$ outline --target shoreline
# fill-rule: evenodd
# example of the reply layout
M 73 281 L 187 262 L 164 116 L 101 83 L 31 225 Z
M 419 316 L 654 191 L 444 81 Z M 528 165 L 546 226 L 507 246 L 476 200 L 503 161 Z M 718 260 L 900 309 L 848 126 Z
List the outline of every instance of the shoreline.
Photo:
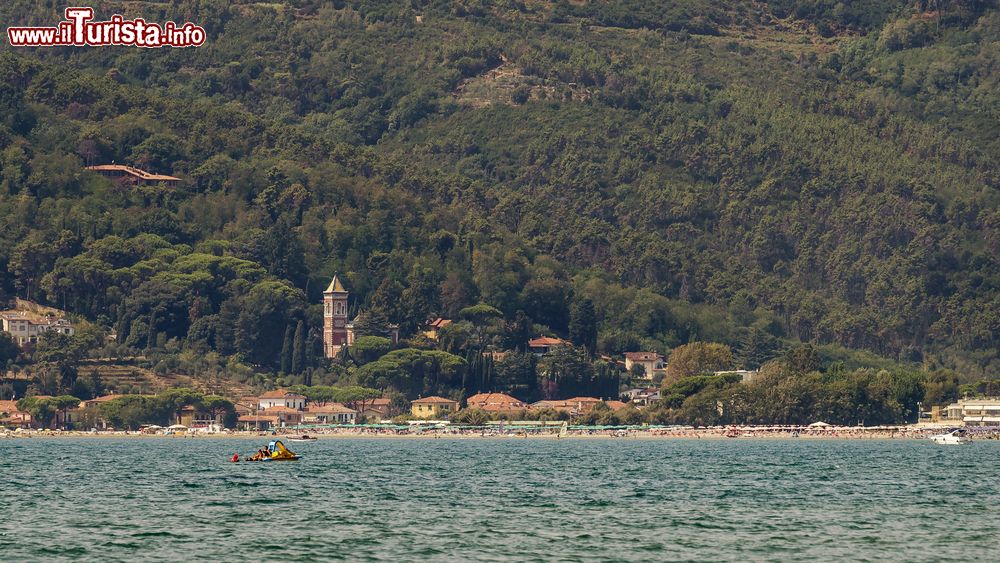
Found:
M 488 432 L 406 432 L 360 431 L 348 429 L 337 431 L 316 431 L 307 434 L 319 440 L 350 439 L 459 440 L 683 440 L 710 440 L 733 441 L 762 440 L 774 441 L 779 440 L 823 441 L 840 440 L 925 440 L 931 435 L 939 433 L 940 429 L 920 428 L 902 431 L 850 429 L 829 431 L 801 432 L 796 435 L 788 432 L 749 431 L 741 435 L 727 436 L 725 430 L 713 429 L 697 429 L 669 431 L 648 431 L 638 430 L 616 431 L 571 431 L 562 437 L 556 433 Z M 304 435 L 299 433 L 272 433 L 240 431 L 211 433 L 205 432 L 191 432 L 168 434 L 116 431 L 95 432 L 81 431 L 19 431 L 0 434 L 0 439 L 71 439 L 76 438 L 99 439 L 182 440 L 227 439 L 276 439 L 286 441 Z M 978 439 L 1000 439 L 1000 431 L 994 430 L 989 432 L 979 433 Z

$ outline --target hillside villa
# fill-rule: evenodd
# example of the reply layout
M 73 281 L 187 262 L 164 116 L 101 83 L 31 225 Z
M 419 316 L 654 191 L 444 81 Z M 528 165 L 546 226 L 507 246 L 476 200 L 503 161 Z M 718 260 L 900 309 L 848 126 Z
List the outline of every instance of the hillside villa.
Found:
M 625 352 L 625 368 L 630 374 L 634 366 L 641 366 L 645 374 L 645 379 L 652 380 L 654 375 L 657 370 L 661 370 L 665 368 L 664 357 L 656 352 Z
M 449 319 L 440 318 L 436 318 L 431 320 L 426 324 L 426 328 L 423 333 L 424 336 L 433 341 L 438 342 L 440 335 L 440 330 L 453 322 Z
M 543 336 L 539 336 L 538 338 L 530 339 L 528 342 L 528 348 L 530 352 L 540 356 L 546 355 L 559 347 L 571 345 L 571 343 L 565 340 L 558 338 Z
M 51 331 L 62 334 L 69 335 L 74 334 L 74 328 L 63 312 L 53 308 L 45 307 L 29 301 L 16 299 L 15 309 L 0 311 L 0 328 L 11 335 L 17 345 L 21 347 L 37 342 L 40 336 Z

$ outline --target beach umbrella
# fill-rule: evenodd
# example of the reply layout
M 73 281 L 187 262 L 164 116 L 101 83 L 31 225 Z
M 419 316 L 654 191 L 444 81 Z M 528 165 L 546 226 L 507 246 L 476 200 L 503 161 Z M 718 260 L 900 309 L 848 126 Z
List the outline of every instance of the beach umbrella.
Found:
M 831 426 L 830 424 L 821 421 L 817 421 L 808 425 L 809 427 L 814 428 L 825 428 Z
M 166 428 L 169 430 L 184 430 L 188 428 L 184 425 L 179 424 L 175 424 L 168 427 Z

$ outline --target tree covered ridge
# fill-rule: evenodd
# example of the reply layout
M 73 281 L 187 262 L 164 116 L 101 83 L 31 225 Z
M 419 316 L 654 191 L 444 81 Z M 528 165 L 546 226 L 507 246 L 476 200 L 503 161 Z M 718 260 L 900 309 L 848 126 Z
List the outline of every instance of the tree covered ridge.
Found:
M 320 290 L 333 271 L 345 273 L 357 302 L 414 332 L 427 314 L 451 315 L 480 300 L 565 335 L 574 298 L 589 297 L 601 322 L 600 349 L 614 353 L 637 344 L 662 350 L 696 338 L 738 343 L 753 328 L 775 336 L 866 348 L 890 357 L 984 373 L 996 367 L 1000 329 L 1000 230 L 995 49 L 1000 19 L 993 2 L 878 2 L 844 11 L 831 2 L 634 3 L 416 2 L 400 7 L 358 0 L 327 7 L 186 2 L 129 6 L 151 20 L 195 20 L 211 33 L 207 46 L 195 50 L 55 49 L 1 53 L 2 182 L 4 290 L 61 305 L 116 328 L 124 343 L 142 348 L 172 337 L 227 353 L 243 352 L 254 363 L 278 369 L 285 332 L 306 320 L 314 354 Z M 486 74 L 508 58 L 523 76 L 557 86 L 482 107 L 468 107 L 452 94 L 462 80 Z M 122 189 L 78 170 L 83 163 L 126 161 L 186 178 L 184 189 Z M 746 35 L 764 33 L 776 18 L 804 20 L 816 32 L 815 43 L 775 48 Z M 1 9 L 7 22 L 42 23 L 59 18 L 51 7 L 15 1 Z M 566 94 L 584 88 L 585 99 Z

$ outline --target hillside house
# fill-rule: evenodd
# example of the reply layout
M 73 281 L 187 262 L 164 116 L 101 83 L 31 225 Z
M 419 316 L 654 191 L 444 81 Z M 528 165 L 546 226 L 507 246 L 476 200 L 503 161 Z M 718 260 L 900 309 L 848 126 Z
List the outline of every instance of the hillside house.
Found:
M 664 356 L 654 352 L 625 352 L 625 370 L 631 373 L 634 366 L 641 366 L 645 374 L 645 379 L 652 380 L 657 370 L 661 370 L 665 367 Z
M 72 323 L 68 320 L 50 313 L 42 314 L 32 311 L 19 309 L 13 310 L 0 311 L 0 325 L 3 331 L 10 334 L 18 346 L 22 347 L 26 345 L 36 343 L 42 335 L 51 331 L 62 334 L 69 335 L 75 334 Z
M 438 342 L 440 335 L 440 330 L 452 323 L 451 319 L 436 318 L 431 320 L 427 323 L 425 331 L 423 333 L 424 336 L 433 341 Z
M 539 356 L 545 355 L 549 353 L 553 350 L 559 347 L 572 345 L 571 343 L 559 338 L 540 336 L 540 337 L 529 340 L 528 345 L 529 351 Z

